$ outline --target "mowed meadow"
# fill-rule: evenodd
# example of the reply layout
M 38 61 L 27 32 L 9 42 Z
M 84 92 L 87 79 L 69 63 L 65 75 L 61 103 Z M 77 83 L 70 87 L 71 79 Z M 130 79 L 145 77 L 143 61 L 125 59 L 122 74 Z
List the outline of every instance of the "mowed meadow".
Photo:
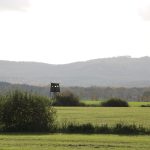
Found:
M 110 126 L 115 124 L 117 123 L 134 124 L 142 126 L 148 128 L 150 127 L 150 107 L 56 107 L 57 113 L 57 118 L 58 122 L 65 122 L 84 123 L 90 123 L 98 125 L 101 124 L 106 124 Z
M 20 134 L 16 135 L 12 134 L 6 135 L 2 134 L 4 135 L 0 135 L 0 150 L 149 150 L 150 148 L 150 140 L 149 136 L 129 136 L 109 135 L 91 135 L 71 134 L 31 134 L 33 135 L 27 134 L 22 135 Z

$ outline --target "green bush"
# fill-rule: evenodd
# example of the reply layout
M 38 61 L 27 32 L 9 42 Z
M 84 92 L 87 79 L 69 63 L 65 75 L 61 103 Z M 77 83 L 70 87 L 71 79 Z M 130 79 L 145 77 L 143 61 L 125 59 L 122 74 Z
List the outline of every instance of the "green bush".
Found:
M 1 103 L 0 112 L 1 116 L 0 121 L 4 131 L 21 132 L 41 132 L 52 131 L 53 125 L 54 125 L 55 115 L 55 111 L 51 106 L 49 98 L 31 94 L 31 93 L 24 92 L 18 91 L 17 90 L 8 94 L 3 98 L 3 102 Z
M 78 124 L 80 125 L 70 124 L 68 125 L 67 130 L 68 133 L 84 133 L 89 134 L 94 133 L 95 128 L 94 127 L 91 123 L 86 123 L 88 124 L 80 124 L 82 125 Z
M 150 135 L 150 129 L 148 128 L 144 128 L 144 127 L 133 124 L 130 124 L 118 123 L 112 126 L 108 126 L 108 124 L 96 125 L 94 125 L 90 123 L 82 124 L 70 122 L 62 124 L 62 126 L 58 126 L 57 128 L 57 132 L 62 133 L 73 133 L 90 134 L 115 134 L 122 135 L 120 134 L 132 135 L 136 135 L 141 134 Z
M 112 133 L 112 128 L 110 127 L 106 124 L 103 125 L 102 123 L 102 125 L 98 126 L 95 127 L 95 133 L 105 134 L 109 134 Z
M 75 123 L 71 122 L 66 122 L 68 123 L 63 123 L 62 126 L 58 127 L 59 129 L 57 130 L 61 133 L 83 133 L 90 134 L 95 133 L 95 129 L 94 125 L 90 123 L 84 124 Z
M 146 131 L 146 129 L 144 127 L 140 126 L 138 126 L 134 124 L 129 125 L 121 123 L 117 123 L 113 128 L 113 133 L 118 134 L 128 134 L 126 135 L 135 134 L 141 134 L 148 133 L 148 131 Z
M 103 101 L 101 104 L 101 106 L 106 107 L 128 107 L 129 105 L 127 104 L 129 103 L 121 99 L 117 98 L 112 98 L 106 101 Z
M 58 106 L 82 106 L 85 104 L 80 103 L 79 98 L 69 91 L 65 91 L 67 92 L 64 92 L 58 95 L 56 95 L 56 98 L 53 104 L 53 105 Z
M 146 104 L 148 105 L 141 105 L 141 107 L 150 107 L 150 104 Z

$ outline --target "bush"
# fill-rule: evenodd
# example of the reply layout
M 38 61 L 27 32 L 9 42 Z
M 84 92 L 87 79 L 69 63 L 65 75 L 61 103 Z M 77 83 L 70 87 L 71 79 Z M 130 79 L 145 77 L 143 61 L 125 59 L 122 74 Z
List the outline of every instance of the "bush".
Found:
M 128 105 L 129 107 L 128 102 L 125 101 L 118 98 L 112 98 L 108 100 L 101 103 L 101 106 L 108 107 L 128 107 Z
M 112 126 L 108 126 L 108 124 L 96 125 L 94 125 L 90 123 L 81 124 L 77 123 L 69 122 L 64 122 L 62 125 L 57 127 L 57 132 L 62 133 L 72 133 L 89 134 L 113 134 L 124 135 L 122 134 L 131 135 L 136 135 L 141 134 L 150 135 L 150 129 L 148 128 L 144 128 L 144 127 L 133 124 L 130 124 L 118 123 Z
M 81 106 L 84 104 L 80 103 L 79 98 L 72 93 L 68 91 L 67 91 L 65 92 L 64 92 L 58 95 L 56 95 L 56 98 L 53 104 L 53 105 L 58 106 Z
M 146 104 L 148 105 L 141 105 L 141 107 L 150 107 L 150 104 Z
M 69 133 L 84 133 L 89 134 L 94 133 L 95 128 L 94 127 L 91 123 L 86 123 L 88 124 L 80 124 L 82 125 L 78 124 L 78 125 L 73 124 L 69 124 L 67 128 Z
M 51 106 L 49 99 L 49 98 L 44 97 L 25 92 L 21 92 L 16 90 L 16 91 L 13 92 L 6 95 L 2 104 L 1 105 L 0 109 L 1 115 L 0 121 L 4 131 L 21 132 L 41 132 L 52 131 L 52 130 L 54 123 L 55 115 L 55 111 Z
M 114 126 L 113 131 L 116 135 L 117 134 L 128 134 L 126 135 L 135 134 L 143 134 L 148 133 L 145 128 L 141 126 L 137 126 L 134 124 L 129 125 L 121 123 L 118 123 Z
M 59 129 L 58 131 L 61 133 L 81 133 L 90 134 L 95 133 L 95 128 L 91 123 L 83 124 L 76 123 L 70 122 L 66 123 L 62 124 L 62 125 Z
M 103 124 L 105 125 L 97 126 L 95 128 L 95 133 L 106 134 L 108 134 L 112 133 L 112 130 L 110 126 L 109 128 L 107 124 Z

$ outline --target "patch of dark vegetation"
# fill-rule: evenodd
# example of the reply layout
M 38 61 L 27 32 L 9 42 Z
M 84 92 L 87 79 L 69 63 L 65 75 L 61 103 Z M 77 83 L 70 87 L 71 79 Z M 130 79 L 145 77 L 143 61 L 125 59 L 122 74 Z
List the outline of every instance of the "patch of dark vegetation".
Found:
M 81 133 L 90 134 L 94 133 L 93 130 L 94 132 L 94 127 L 91 123 L 83 124 L 70 123 L 66 123 L 61 126 L 63 127 L 58 128 L 58 131 L 61 133 Z
M 53 103 L 54 106 L 85 106 L 85 104 L 80 102 L 79 99 L 79 97 L 75 96 L 72 92 L 68 91 L 67 91 L 65 92 L 64 92 L 60 94 L 57 95 L 56 98 Z
M 101 104 L 102 107 L 129 107 L 128 102 L 118 98 L 112 98 L 106 101 L 103 101 Z
M 148 105 L 141 105 L 141 107 L 150 107 L 150 104 L 146 104 Z
M 128 124 L 119 123 L 115 125 L 112 129 L 113 129 L 112 132 L 112 133 L 119 134 L 125 134 L 129 135 L 132 134 L 130 135 L 135 134 L 150 134 L 150 130 L 147 129 L 141 126 L 138 126 L 134 124 L 126 125 Z
M 53 107 L 52 109 L 51 103 L 49 98 L 32 94 L 31 93 L 23 92 L 16 90 L 12 92 L 10 92 L 4 96 L 0 96 L 0 125 L 1 131 L 6 132 L 46 132 L 53 131 L 54 124 L 55 118 L 55 111 Z
M 117 134 L 122 135 L 120 134 L 129 135 L 141 135 L 141 134 L 145 135 L 149 135 L 150 133 L 150 129 L 147 129 L 141 126 L 138 126 L 134 124 L 128 124 L 118 123 L 113 126 L 108 126 L 107 124 L 101 125 L 94 125 L 90 123 L 85 124 L 71 123 L 66 123 L 61 126 L 62 127 L 57 127 L 57 131 L 55 132 L 64 133 L 73 133 L 90 134 Z

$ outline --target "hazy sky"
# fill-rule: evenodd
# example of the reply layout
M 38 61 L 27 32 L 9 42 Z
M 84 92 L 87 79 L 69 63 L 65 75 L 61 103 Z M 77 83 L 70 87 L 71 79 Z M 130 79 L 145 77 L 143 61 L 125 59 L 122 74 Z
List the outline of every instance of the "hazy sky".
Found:
M 34 61 L 59 64 L 98 58 L 118 56 L 126 55 L 130 55 L 133 57 L 150 56 L 150 0 L 0 0 L 0 59 L 3 60 L 28 61 Z

